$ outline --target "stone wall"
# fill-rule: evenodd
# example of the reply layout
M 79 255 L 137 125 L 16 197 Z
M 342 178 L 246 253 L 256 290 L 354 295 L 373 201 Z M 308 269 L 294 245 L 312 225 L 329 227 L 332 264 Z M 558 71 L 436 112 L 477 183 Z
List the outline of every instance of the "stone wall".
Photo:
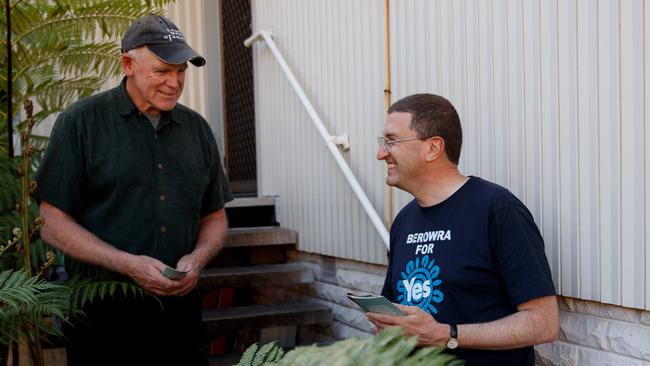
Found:
M 538 365 L 589 366 L 621 365 L 630 366 L 650 365 L 650 312 L 570 298 L 559 297 L 559 302 L 561 313 L 561 330 L 560 339 L 553 343 L 536 346 Z M 296 285 L 274 288 L 258 289 L 256 295 L 260 301 L 309 299 L 323 303 L 332 308 L 334 319 L 333 323 L 327 326 L 317 326 L 301 327 L 298 331 L 298 344 L 327 343 L 351 337 L 365 338 L 373 335 L 373 329 L 363 313 L 346 296 L 346 292 L 381 293 L 386 267 L 341 259 L 293 251 L 289 253 L 290 261 L 300 262 L 313 268 L 316 280 L 313 284 Z
M 537 360 L 540 365 L 561 365 L 565 366 L 582 365 L 596 366 L 615 365 L 635 366 L 650 365 L 650 311 L 645 311 L 604 304 L 596 302 L 561 297 L 559 302 L 561 313 L 561 328 L 560 339 L 554 343 L 537 346 Z

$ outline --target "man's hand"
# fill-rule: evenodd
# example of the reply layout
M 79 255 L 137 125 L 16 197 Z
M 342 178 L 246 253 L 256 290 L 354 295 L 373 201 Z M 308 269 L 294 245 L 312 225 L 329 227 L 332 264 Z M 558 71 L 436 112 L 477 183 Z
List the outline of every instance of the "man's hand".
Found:
M 371 312 L 367 314 L 368 318 L 376 327 L 378 331 L 391 326 L 400 326 L 407 336 L 418 336 L 418 346 L 440 346 L 444 347 L 449 335 L 449 329 L 448 325 L 438 323 L 432 316 L 415 306 L 407 306 L 396 304 L 406 315 L 404 316 L 396 316 Z
M 557 339 L 559 332 L 559 313 L 556 296 L 546 296 L 533 299 L 518 305 L 517 312 L 496 320 L 482 323 L 458 324 L 458 336 L 461 347 L 477 349 L 502 350 L 526 347 L 537 344 L 551 342 Z M 449 336 L 449 325 L 439 323 L 432 317 L 417 307 L 406 306 L 395 304 L 407 314 L 403 317 L 372 313 L 368 313 L 368 318 L 379 330 L 389 326 L 401 326 L 405 333 L 410 336 L 416 335 L 420 336 L 418 344 L 422 346 L 432 345 L 444 346 Z
M 195 270 L 191 270 L 181 280 L 172 280 L 161 274 L 166 265 L 160 261 L 148 256 L 141 255 L 131 257 L 126 274 L 137 284 L 146 290 L 160 296 L 181 296 L 186 294 L 193 289 L 198 281 L 198 274 Z M 187 270 L 188 268 L 178 267 L 182 270 Z
M 181 280 L 173 281 L 175 285 L 164 288 L 162 295 L 167 296 L 182 296 L 187 294 L 195 288 L 198 283 L 199 276 L 201 271 L 214 257 L 221 249 L 228 229 L 227 217 L 223 208 L 202 218 L 199 229 L 198 238 L 194 250 L 190 253 L 180 258 L 176 266 L 177 269 L 183 271 L 189 271 Z M 161 290 L 159 287 L 155 290 Z
M 195 261 L 191 255 L 186 255 L 179 260 L 177 264 L 177 269 L 184 271 L 188 271 L 186 275 L 179 281 L 181 286 L 181 287 L 169 295 L 176 296 L 181 296 L 185 295 L 195 288 L 198 283 L 198 281 L 201 269 L 200 265 Z

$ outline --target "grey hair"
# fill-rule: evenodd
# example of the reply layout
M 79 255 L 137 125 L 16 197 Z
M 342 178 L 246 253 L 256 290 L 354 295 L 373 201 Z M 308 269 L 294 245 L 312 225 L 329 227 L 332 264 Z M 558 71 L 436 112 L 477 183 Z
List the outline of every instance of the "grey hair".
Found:
M 131 58 L 137 61 L 140 61 L 142 58 L 142 53 L 139 47 L 135 49 L 132 49 L 126 52 Z

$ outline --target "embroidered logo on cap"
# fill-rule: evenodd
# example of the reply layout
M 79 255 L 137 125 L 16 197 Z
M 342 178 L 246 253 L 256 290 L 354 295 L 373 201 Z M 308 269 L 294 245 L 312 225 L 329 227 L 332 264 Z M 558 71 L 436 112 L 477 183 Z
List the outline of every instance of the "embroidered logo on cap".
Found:
M 170 43 L 174 41 L 175 40 L 179 40 L 183 42 L 185 42 L 184 38 L 181 32 L 177 29 L 173 29 L 167 28 L 166 30 L 167 34 L 162 36 L 165 40 L 166 38 Z

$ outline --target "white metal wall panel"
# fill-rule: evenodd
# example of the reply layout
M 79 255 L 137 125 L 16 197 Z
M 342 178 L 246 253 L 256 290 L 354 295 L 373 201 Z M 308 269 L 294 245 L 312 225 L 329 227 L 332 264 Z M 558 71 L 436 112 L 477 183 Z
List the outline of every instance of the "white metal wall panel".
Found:
M 578 162 L 578 208 L 581 218 L 578 224 L 578 249 L 579 257 L 585 259 L 580 262 L 578 275 L 580 279 L 580 296 L 593 299 L 599 297 L 599 280 L 593 274 L 598 273 L 600 260 L 598 246 L 593 244 L 599 242 L 598 217 L 598 170 L 599 166 L 598 153 L 598 145 L 592 142 L 598 141 L 598 131 L 597 127 L 598 115 L 598 71 L 596 62 L 598 45 L 598 30 L 597 25 L 598 17 L 596 1 L 582 1 L 577 2 L 576 13 L 581 15 L 577 19 L 577 79 L 579 83 L 579 90 L 577 107 L 578 123 L 578 150 L 577 154 Z
M 558 60 L 559 72 L 557 76 L 559 80 L 559 123 L 560 127 L 559 144 L 559 177 L 560 183 L 559 202 L 559 238 L 560 248 L 560 276 L 557 280 L 558 289 L 563 293 L 575 294 L 579 293 L 578 281 L 579 261 L 576 230 L 579 224 L 579 218 L 577 214 L 577 165 L 577 126 L 578 122 L 577 107 L 578 88 L 576 75 L 577 67 L 577 57 L 576 0 L 558 1 L 558 32 L 560 36 L 558 40 Z
M 417 92 L 428 91 L 448 97 L 459 110 L 465 136 L 460 168 L 464 173 L 481 176 L 507 187 L 527 204 L 541 229 L 558 290 L 565 295 L 640 308 L 650 308 L 650 263 L 648 227 L 650 210 L 646 202 L 650 175 L 646 107 L 650 101 L 646 72 L 648 65 L 648 10 L 643 0 L 572 0 L 552 1 L 530 0 L 504 0 L 426 1 L 391 2 L 392 71 L 395 99 Z M 396 211 L 410 199 L 409 194 L 396 194 Z
M 549 260 L 553 277 L 557 280 L 560 275 L 560 256 L 558 246 L 553 244 L 559 242 L 557 228 L 559 221 L 559 176 L 558 172 L 559 162 L 559 138 L 559 110 L 558 106 L 559 98 L 558 81 L 557 77 L 542 77 L 541 75 L 558 75 L 558 54 L 557 41 L 559 37 L 558 28 L 557 3 L 550 1 L 540 3 L 540 82 L 539 99 L 541 117 L 541 130 L 540 135 L 542 143 L 540 151 L 541 159 L 541 216 L 538 223 L 546 243 L 545 249 Z
M 621 148 L 620 123 L 620 85 L 618 76 L 620 72 L 619 54 L 620 36 L 618 31 L 620 15 L 617 0 L 604 0 L 598 2 L 598 14 L 609 14 L 609 16 L 598 16 L 598 36 L 599 42 L 597 63 L 598 67 L 598 124 L 599 138 L 596 144 L 599 148 L 598 157 L 600 162 L 599 177 L 599 212 L 600 242 L 594 243 L 600 247 L 600 282 L 601 300 L 605 302 L 618 303 L 621 297 L 621 285 L 620 280 L 621 262 L 620 229 L 621 207 L 620 203 L 621 187 L 620 152 Z
M 638 306 L 644 302 L 645 294 L 640 290 L 645 288 L 644 273 L 645 211 L 646 200 L 645 198 L 643 174 L 639 175 L 638 171 L 643 171 L 645 158 L 644 137 L 645 120 L 644 115 L 644 71 L 643 67 L 644 45 L 643 2 L 639 0 L 626 0 L 620 2 L 620 32 L 621 46 L 620 50 L 621 70 L 620 78 L 621 88 L 621 139 L 623 143 L 621 147 L 621 208 L 621 262 L 625 265 L 621 267 L 622 306 Z
M 381 133 L 384 116 L 384 3 L 376 1 L 313 1 L 279 0 L 275 1 L 253 0 L 253 30 L 271 30 L 280 50 L 331 134 L 349 133 L 352 148 L 343 154 L 376 209 L 381 212 L 384 189 L 384 164 L 375 160 L 376 145 L 375 136 Z M 304 109 L 269 50 L 262 43 L 254 44 L 254 62 L 259 195 L 280 195 L 280 222 L 284 226 L 298 230 L 300 250 L 377 263 L 385 263 L 386 249 Z
M 645 60 L 643 77 L 644 88 L 644 104 L 645 142 L 650 142 L 650 128 L 647 128 L 650 122 L 647 109 L 650 104 L 650 82 L 647 81 L 650 74 L 647 70 L 650 70 L 650 26 L 645 24 L 645 20 L 650 19 L 650 6 L 644 6 L 644 62 Z M 644 276 L 645 280 L 645 300 L 646 308 L 650 307 L 650 230 L 646 229 L 650 226 L 650 205 L 645 204 L 645 235 L 644 242 L 646 243 L 645 250 L 645 263 L 644 268 L 645 272 Z M 645 193 L 650 192 L 650 149 L 644 145 L 645 153 L 644 179 L 645 181 Z

